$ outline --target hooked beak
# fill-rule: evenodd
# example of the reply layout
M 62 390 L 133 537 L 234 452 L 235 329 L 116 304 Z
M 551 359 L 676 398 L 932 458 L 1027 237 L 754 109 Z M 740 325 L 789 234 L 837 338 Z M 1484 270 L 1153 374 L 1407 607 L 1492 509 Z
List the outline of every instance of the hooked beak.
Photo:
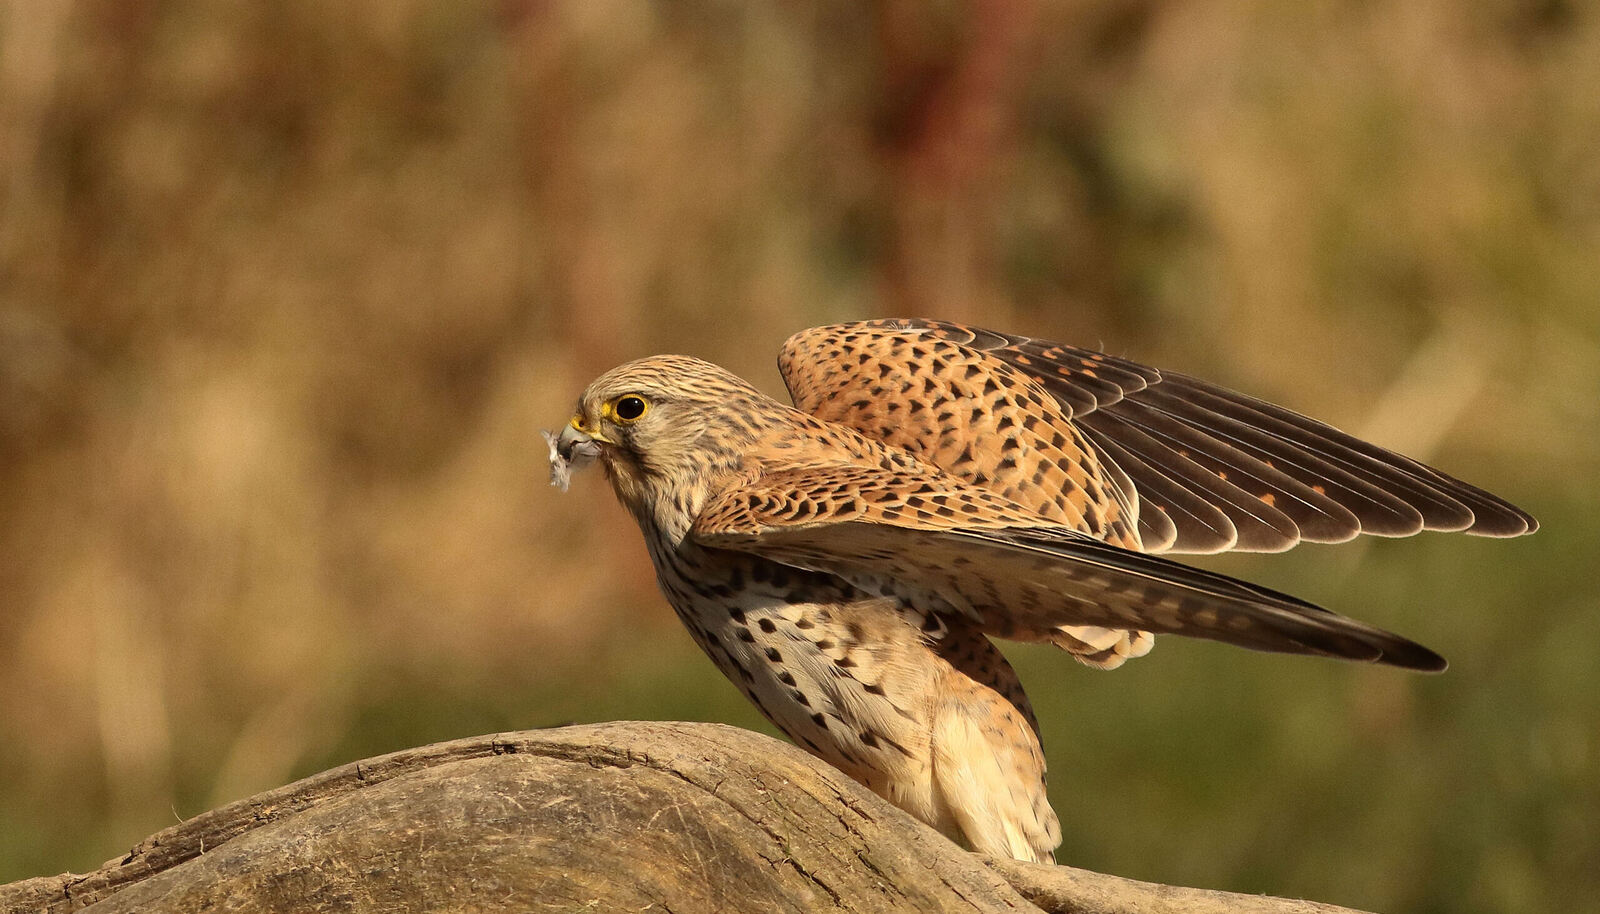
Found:
M 549 458 L 551 466 L 551 484 L 565 492 L 568 487 L 571 472 L 582 469 L 599 457 L 601 445 L 605 439 L 581 427 L 579 417 L 575 416 L 558 436 L 547 430 L 542 432 L 549 448 Z

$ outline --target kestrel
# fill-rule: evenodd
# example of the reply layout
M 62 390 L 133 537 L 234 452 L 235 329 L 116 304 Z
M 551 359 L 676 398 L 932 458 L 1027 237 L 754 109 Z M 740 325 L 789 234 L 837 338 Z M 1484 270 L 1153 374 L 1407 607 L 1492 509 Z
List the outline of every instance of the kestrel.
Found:
M 665 355 L 628 362 L 592 382 L 552 448 L 553 480 L 564 485 L 569 467 L 599 458 L 620 501 L 637 519 L 664 593 L 699 645 L 772 723 L 800 744 L 914 816 L 980 853 L 1049 862 L 1061 837 L 1047 797 L 1037 723 L 1017 677 L 989 637 L 1054 644 L 1090 666 L 1111 669 L 1150 651 L 1155 633 L 1182 634 L 1256 649 L 1359 660 L 1424 671 L 1444 670 L 1445 660 L 1418 643 L 1283 594 L 1163 558 L 1159 554 L 1284 550 L 1302 541 L 1332 543 L 1368 534 L 1403 537 L 1427 529 L 1506 537 L 1534 531 L 1534 518 L 1491 494 L 1294 412 L 1191 378 L 1088 350 L 939 321 L 881 320 L 804 330 L 787 340 L 778 363 L 795 407 L 784 406 L 720 367 L 690 357 Z

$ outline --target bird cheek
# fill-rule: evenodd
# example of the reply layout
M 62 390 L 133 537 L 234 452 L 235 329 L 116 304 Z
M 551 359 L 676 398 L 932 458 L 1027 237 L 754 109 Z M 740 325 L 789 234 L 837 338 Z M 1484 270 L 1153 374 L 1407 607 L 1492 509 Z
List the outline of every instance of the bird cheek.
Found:
M 637 464 L 631 452 L 624 447 L 612 446 L 603 449 L 600 454 L 601 462 L 617 487 L 620 496 L 622 484 L 636 486 L 639 473 Z
M 605 466 L 613 486 L 614 491 L 620 503 L 631 512 L 637 515 L 645 508 L 648 500 L 645 481 L 631 460 L 612 458 L 606 460 Z

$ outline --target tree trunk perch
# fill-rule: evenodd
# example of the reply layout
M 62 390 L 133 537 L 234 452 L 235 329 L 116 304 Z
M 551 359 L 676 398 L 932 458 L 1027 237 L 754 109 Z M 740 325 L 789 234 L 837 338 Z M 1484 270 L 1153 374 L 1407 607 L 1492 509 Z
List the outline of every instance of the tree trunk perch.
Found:
M 959 848 L 834 770 L 786 743 L 722 725 L 630 722 L 568 727 L 451 741 L 349 764 L 206 813 L 158 833 L 92 873 L 36 878 L 0 887 L 0 911 L 10 914 L 239 911 L 664 911 L 1029 912 L 1142 914 L 1232 912 L 1351 914 L 1345 909 L 1315 903 L 1156 885 L 1073 869 L 980 858 Z

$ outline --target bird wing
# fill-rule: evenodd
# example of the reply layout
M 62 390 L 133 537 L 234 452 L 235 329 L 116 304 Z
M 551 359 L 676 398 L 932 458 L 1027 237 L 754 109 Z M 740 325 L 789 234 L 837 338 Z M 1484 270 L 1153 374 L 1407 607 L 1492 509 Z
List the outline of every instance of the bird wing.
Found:
M 920 475 L 857 464 L 776 470 L 715 496 L 700 512 L 689 536 L 700 545 L 755 554 L 794 566 L 838 575 L 865 592 L 897 597 L 926 612 L 967 615 L 996 637 L 1059 643 L 1058 633 L 1079 625 L 1188 635 L 1260 650 L 1330 656 L 1429 671 L 1443 670 L 1444 659 L 1414 642 L 1277 592 L 1157 557 L 1112 546 L 1080 531 L 1040 524 L 1036 515 L 989 490 L 933 471 Z
M 1185 375 L 1163 371 L 1095 351 L 939 321 L 888 319 L 802 331 L 786 342 L 779 366 L 798 408 L 915 452 L 946 470 L 963 475 L 949 464 L 953 434 L 934 423 L 885 421 L 910 412 L 913 401 L 948 400 L 945 412 L 959 415 L 997 400 L 1022 404 L 1034 413 L 1035 424 L 1013 435 L 1022 447 L 1012 455 L 1026 464 L 1030 446 L 1070 431 L 1105 467 L 1101 473 L 1134 518 L 1144 552 L 1280 551 L 1301 541 L 1339 542 L 1359 535 L 1406 536 L 1427 529 L 1503 537 L 1532 532 L 1538 524 L 1530 515 L 1488 492 L 1292 411 Z M 993 446 L 967 440 L 977 453 Z

